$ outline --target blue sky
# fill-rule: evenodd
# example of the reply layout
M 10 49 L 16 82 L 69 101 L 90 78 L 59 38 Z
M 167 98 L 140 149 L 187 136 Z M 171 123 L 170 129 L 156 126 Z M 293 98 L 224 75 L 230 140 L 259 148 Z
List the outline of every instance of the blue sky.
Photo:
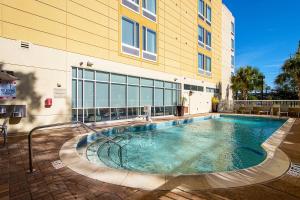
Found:
M 300 0 L 222 0 L 225 4 L 232 12 L 235 17 L 236 23 L 236 67 L 248 65 L 257 67 L 265 74 L 267 84 L 273 87 L 275 78 L 280 72 L 280 68 L 287 58 L 296 51 L 300 37 Z

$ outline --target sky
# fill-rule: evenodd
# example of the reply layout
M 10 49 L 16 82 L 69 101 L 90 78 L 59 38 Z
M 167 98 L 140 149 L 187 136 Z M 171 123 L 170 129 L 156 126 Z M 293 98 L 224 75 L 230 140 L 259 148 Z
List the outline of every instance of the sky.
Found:
M 300 0 L 223 0 L 223 2 L 231 11 L 235 17 L 236 23 L 235 37 L 236 53 L 236 68 L 248 65 L 259 68 L 265 75 L 267 84 L 273 87 L 275 85 L 274 80 L 281 70 L 281 67 L 285 60 L 296 52 L 300 38 Z

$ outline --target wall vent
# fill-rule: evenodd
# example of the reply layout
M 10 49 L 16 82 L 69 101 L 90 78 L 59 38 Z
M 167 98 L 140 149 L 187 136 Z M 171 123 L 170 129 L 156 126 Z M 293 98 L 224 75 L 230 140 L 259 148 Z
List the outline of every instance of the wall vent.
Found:
M 21 49 L 22 48 L 29 49 L 30 47 L 30 43 L 29 42 L 21 41 L 20 44 Z

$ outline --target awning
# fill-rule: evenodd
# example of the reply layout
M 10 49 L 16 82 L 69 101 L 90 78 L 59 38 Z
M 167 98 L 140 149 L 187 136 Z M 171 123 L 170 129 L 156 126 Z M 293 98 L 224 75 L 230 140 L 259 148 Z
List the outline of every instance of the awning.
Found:
M 10 74 L 5 71 L 0 71 L 0 81 L 13 81 L 20 80 L 18 78 Z

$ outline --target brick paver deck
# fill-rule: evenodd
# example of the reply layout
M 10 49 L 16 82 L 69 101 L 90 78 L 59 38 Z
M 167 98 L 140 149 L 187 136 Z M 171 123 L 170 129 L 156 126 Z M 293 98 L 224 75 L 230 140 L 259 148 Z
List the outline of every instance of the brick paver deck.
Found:
M 50 163 L 59 159 L 58 152 L 63 143 L 74 136 L 86 132 L 82 129 L 68 128 L 61 128 L 41 131 L 34 137 L 33 141 L 34 151 L 34 165 L 36 172 L 32 174 L 25 173 L 28 169 L 28 150 L 26 138 L 14 136 L 9 138 L 9 145 L 6 147 L 0 147 L 0 200 L 45 199 L 114 199 L 162 199 L 166 200 L 175 199 L 248 199 L 255 200 L 262 199 L 279 200 L 288 199 L 293 200 L 300 199 L 300 179 L 286 174 L 275 180 L 265 183 L 244 187 L 225 189 L 220 189 L 206 190 L 187 192 L 175 188 L 171 191 L 145 191 L 113 185 L 90 179 L 76 173 L 65 167 L 56 170 Z M 290 133 L 280 147 L 290 158 L 293 163 L 300 163 L 300 120 L 297 120 L 291 130 Z

